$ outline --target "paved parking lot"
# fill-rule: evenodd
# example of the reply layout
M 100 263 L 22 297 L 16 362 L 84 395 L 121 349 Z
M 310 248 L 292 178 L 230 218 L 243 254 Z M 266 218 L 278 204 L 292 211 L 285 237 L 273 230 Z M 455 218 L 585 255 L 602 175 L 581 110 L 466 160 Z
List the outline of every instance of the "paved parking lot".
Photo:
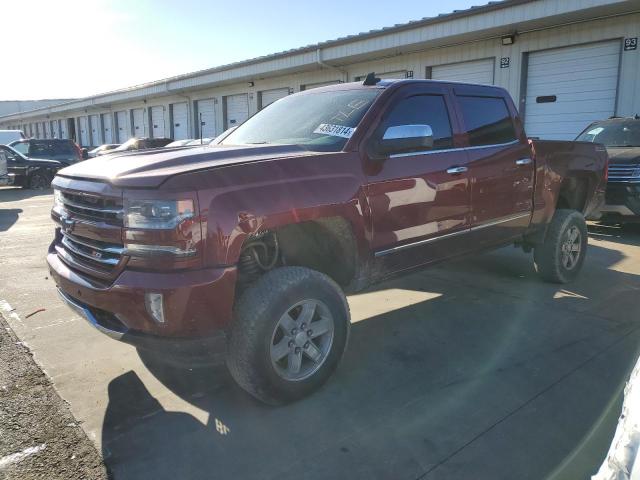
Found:
M 619 414 L 621 389 L 639 353 L 640 229 L 591 227 L 589 254 L 580 280 L 564 288 L 542 283 L 534 275 L 531 256 L 510 247 L 378 285 L 374 290 L 349 297 L 354 322 L 351 340 L 344 362 L 327 386 L 309 399 L 277 409 L 259 404 L 236 387 L 222 366 L 187 369 L 167 365 L 97 333 L 59 302 L 43 261 L 53 228 L 48 216 L 52 196 L 3 187 L 0 192 L 0 307 L 17 335 L 31 350 L 91 439 L 96 443 L 115 479 L 202 478 L 303 478 L 486 479 L 583 478 L 596 470 L 606 452 Z

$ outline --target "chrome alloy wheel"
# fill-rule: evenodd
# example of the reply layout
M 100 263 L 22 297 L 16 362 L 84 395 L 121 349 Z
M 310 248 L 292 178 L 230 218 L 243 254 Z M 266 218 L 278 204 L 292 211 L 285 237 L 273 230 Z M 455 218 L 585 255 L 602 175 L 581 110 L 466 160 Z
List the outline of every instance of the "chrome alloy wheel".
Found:
M 270 345 L 270 355 L 272 364 L 279 377 L 289 381 L 298 381 L 306 379 L 315 373 L 325 362 L 331 350 L 334 334 L 334 319 L 328 307 L 321 301 L 313 299 L 308 299 L 297 303 L 289 308 L 280 318 L 273 333 Z
M 568 270 L 572 270 L 578 263 L 582 246 L 581 244 L 582 236 L 578 226 L 572 226 L 566 231 L 565 238 L 561 245 L 561 261 L 563 266 Z

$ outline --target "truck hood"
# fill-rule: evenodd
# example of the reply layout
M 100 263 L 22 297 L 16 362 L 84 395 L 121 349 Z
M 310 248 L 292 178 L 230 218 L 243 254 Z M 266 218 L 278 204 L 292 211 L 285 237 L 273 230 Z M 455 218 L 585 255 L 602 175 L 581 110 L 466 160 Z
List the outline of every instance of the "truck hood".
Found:
M 610 160 L 610 164 L 614 165 L 635 164 L 640 164 L 640 147 L 607 147 L 607 151 Z
M 113 153 L 77 163 L 59 171 L 58 175 L 65 177 L 103 181 L 119 187 L 152 188 L 157 187 L 169 178 L 176 175 L 195 171 L 277 158 L 303 156 L 316 154 L 293 145 L 249 145 L 235 146 L 208 145 L 200 147 L 189 147 L 163 148 L 132 152 Z
M 64 166 L 62 162 L 55 160 L 35 158 L 29 157 L 25 157 L 26 161 L 30 167 L 41 167 L 56 168 L 60 168 Z

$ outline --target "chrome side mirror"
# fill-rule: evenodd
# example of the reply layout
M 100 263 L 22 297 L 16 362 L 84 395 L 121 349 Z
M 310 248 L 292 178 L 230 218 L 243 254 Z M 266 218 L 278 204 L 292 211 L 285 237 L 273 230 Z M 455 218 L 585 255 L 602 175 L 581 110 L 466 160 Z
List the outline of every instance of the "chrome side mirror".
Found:
M 432 149 L 434 142 L 433 135 L 433 131 L 430 125 L 413 124 L 411 125 L 401 125 L 388 127 L 385 132 L 381 140 L 379 141 L 376 149 L 378 153 L 385 155 Z

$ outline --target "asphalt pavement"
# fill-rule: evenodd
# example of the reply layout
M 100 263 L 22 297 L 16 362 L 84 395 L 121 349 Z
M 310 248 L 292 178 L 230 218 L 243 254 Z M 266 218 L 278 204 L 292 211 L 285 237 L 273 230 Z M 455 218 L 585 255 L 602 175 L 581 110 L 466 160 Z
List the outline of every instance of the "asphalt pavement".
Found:
M 349 299 L 354 323 L 348 351 L 335 376 L 316 395 L 292 405 L 275 408 L 254 401 L 234 384 L 223 365 L 186 369 L 102 336 L 60 302 L 46 268 L 45 255 L 54 228 L 49 216 L 52 194 L 0 187 L 0 309 L 17 336 L 26 344 L 101 454 L 114 479 L 210 478 L 231 479 L 355 479 L 579 479 L 594 474 L 608 450 L 620 409 L 622 388 L 640 352 L 640 229 L 590 226 L 588 259 L 578 281 L 564 287 L 540 282 L 533 269 L 532 256 L 511 247 L 447 264 L 385 283 Z

